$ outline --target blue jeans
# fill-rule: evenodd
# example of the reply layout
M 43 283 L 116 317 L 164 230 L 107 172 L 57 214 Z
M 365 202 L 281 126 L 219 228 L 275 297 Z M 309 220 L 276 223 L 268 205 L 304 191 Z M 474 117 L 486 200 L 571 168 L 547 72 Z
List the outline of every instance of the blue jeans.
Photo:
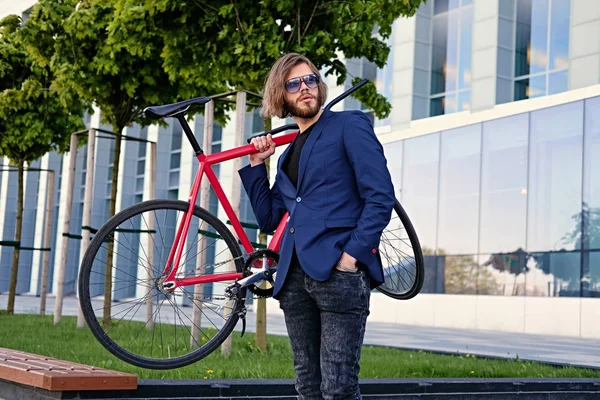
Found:
M 370 294 L 369 279 L 365 271 L 351 273 L 334 270 L 330 279 L 326 281 L 317 281 L 307 276 L 299 265 L 293 262 L 287 275 L 285 283 L 279 295 L 280 307 L 283 311 L 294 358 L 294 367 L 296 375 L 296 389 L 300 399 L 306 400 L 321 399 L 361 399 L 358 381 L 360 355 L 369 308 Z

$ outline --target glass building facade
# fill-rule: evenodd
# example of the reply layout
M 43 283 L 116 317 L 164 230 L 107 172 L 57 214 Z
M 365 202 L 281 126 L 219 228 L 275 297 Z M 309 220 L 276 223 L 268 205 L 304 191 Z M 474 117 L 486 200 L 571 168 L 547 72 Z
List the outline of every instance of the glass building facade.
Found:
M 600 297 L 600 96 L 583 100 L 384 144 L 397 195 L 415 226 L 425 255 L 426 278 L 422 293 L 470 294 L 516 296 L 533 296 Z
M 570 0 L 520 0 L 515 2 L 515 17 L 516 23 L 514 69 L 514 100 L 519 100 L 563 92 L 568 90 L 568 69 L 570 25 Z
M 436 0 L 433 6 L 431 55 L 430 110 L 430 116 L 446 114 L 470 109 L 471 68 L 473 12 L 472 0 Z

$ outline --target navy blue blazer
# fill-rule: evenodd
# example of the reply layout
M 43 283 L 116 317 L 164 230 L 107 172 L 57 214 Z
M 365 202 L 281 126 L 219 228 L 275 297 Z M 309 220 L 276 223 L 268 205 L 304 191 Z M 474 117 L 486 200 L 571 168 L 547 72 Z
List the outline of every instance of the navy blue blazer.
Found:
M 274 232 L 286 210 L 290 215 L 288 226 L 282 240 L 273 297 L 277 298 L 288 271 L 294 246 L 301 266 L 307 275 L 316 280 L 323 281 L 329 279 L 333 269 L 344 251 L 364 265 L 371 279 L 371 288 L 379 286 L 384 280 L 378 249 L 381 235 L 390 220 L 395 201 L 394 190 L 382 146 L 376 136 L 369 118 L 361 111 L 330 112 L 326 110 L 316 123 L 302 150 L 299 165 L 297 189 L 292 183 L 281 167 L 291 145 L 284 152 L 278 161 L 276 179 L 271 189 L 264 164 L 244 167 L 238 171 L 251 203 L 260 229 L 265 232 Z

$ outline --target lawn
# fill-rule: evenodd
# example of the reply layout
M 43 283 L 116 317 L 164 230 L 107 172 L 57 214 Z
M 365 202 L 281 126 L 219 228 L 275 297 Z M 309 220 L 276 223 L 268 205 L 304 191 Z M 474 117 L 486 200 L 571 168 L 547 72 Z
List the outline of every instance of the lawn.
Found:
M 250 332 L 241 337 L 235 332 L 232 355 L 223 358 L 219 350 L 195 364 L 180 369 L 161 371 L 141 369 L 120 361 L 101 346 L 92 335 L 88 328 L 76 329 L 76 318 L 65 317 L 57 327 L 53 325 L 51 315 L 43 318 L 36 315 L 8 315 L 0 312 L 0 347 L 15 349 L 89 365 L 136 374 L 140 379 L 191 379 L 232 378 L 293 378 L 292 357 L 288 337 L 268 336 L 268 352 L 262 353 L 254 344 L 254 335 Z M 519 360 L 507 360 L 485 359 L 469 355 L 440 355 L 420 351 L 416 352 L 382 347 L 364 346 L 361 361 L 361 378 L 418 378 L 465 377 L 490 378 L 513 377 L 534 377 L 557 378 L 565 377 L 600 378 L 600 371 L 568 367 L 555 367 Z

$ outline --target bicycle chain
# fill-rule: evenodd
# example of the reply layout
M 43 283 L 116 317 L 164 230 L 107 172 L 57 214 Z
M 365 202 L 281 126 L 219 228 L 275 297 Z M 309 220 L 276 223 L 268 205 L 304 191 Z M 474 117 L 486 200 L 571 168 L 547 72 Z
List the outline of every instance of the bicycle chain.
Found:
M 192 273 L 199 272 L 204 272 L 207 268 L 214 267 L 218 267 L 226 264 L 232 262 L 234 262 L 239 259 L 243 259 L 244 255 L 243 255 L 223 261 L 214 264 L 208 265 L 203 266 L 203 267 L 185 271 L 184 277 L 189 277 Z M 255 300 L 267 298 L 271 297 L 271 295 L 262 295 L 255 293 L 255 297 L 245 297 L 244 300 L 248 300 L 250 299 Z M 232 300 L 229 298 L 224 296 L 222 297 L 205 297 L 197 300 Z M 254 293 L 250 286 L 247 288 L 253 293 Z

